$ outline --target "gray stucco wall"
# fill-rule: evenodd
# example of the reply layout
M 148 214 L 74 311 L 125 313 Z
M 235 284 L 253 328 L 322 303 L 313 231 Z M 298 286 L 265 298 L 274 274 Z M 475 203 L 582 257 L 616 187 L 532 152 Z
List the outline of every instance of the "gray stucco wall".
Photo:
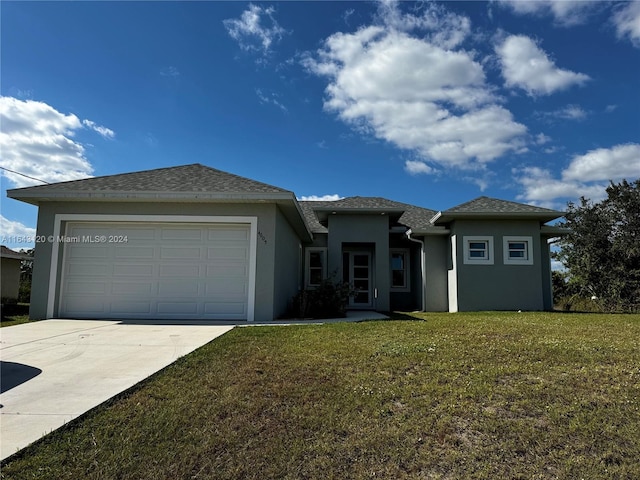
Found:
M 275 271 L 276 205 L 272 204 L 177 203 L 149 202 L 134 203 L 124 202 L 52 202 L 40 206 L 38 213 L 37 235 L 43 239 L 54 234 L 54 222 L 56 214 L 76 214 L 153 215 L 220 216 L 255 216 L 258 220 L 257 230 L 268 240 L 265 244 L 259 236 L 257 240 L 256 288 L 255 293 L 255 321 L 269 321 L 273 319 L 275 294 L 274 287 Z M 31 319 L 46 319 L 47 312 L 53 244 L 48 242 L 37 244 L 35 249 L 30 314 Z M 57 269 L 56 284 L 59 290 L 62 255 L 60 255 Z M 55 291 L 54 317 L 57 313 L 59 292 Z
M 293 297 L 298 293 L 302 283 L 302 249 L 300 240 L 282 213 L 278 210 L 275 218 L 276 222 L 275 249 L 275 260 L 274 283 L 275 287 L 273 305 L 274 305 L 273 318 L 277 318 L 285 313 Z
M 389 247 L 389 217 L 385 215 L 330 215 L 328 222 L 329 233 L 328 238 L 328 272 L 338 271 L 338 278 L 342 279 L 342 252 L 344 243 L 354 244 L 368 244 L 373 250 L 373 275 L 372 280 L 373 288 L 377 288 L 378 296 L 374 301 L 373 309 L 384 311 L 390 310 Z
M 12 258 L 1 258 L 0 263 L 0 269 L 1 279 L 0 277 L 1 292 L 0 296 L 4 299 L 17 300 L 19 293 L 19 288 L 21 268 L 21 260 Z
M 538 221 L 456 221 L 451 227 L 451 233 L 457 235 L 457 277 L 458 307 L 459 311 L 498 310 L 543 310 L 545 306 L 543 295 L 544 284 L 543 273 L 549 267 L 543 267 L 543 262 L 548 262 L 548 257 L 541 253 L 540 225 Z M 472 265 L 464 263 L 464 236 L 492 236 L 494 240 L 494 265 Z M 530 236 L 533 244 L 533 265 L 508 265 L 503 262 L 503 236 Z
M 436 236 L 427 236 L 423 237 L 425 244 L 426 282 L 426 305 L 425 310 L 437 312 L 448 311 L 449 307 L 448 298 L 448 285 L 447 272 L 449 265 L 449 238 L 446 234 Z

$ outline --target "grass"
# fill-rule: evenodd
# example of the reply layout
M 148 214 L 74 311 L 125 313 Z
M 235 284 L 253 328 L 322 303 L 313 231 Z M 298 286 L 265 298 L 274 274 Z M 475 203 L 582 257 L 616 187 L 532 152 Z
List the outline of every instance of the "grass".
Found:
M 373 478 L 396 479 L 605 479 L 640 478 L 640 315 L 561 314 L 557 313 L 484 313 L 476 314 L 398 314 L 404 320 L 302 326 L 237 328 L 180 360 L 134 388 L 39 441 L 5 462 L 0 475 L 4 479 L 212 479 L 356 479 Z
M 29 303 L 9 303 L 2 305 L 0 327 L 11 326 L 30 322 L 29 315 Z
M 0 327 L 6 327 L 20 324 L 24 323 L 28 323 L 31 321 L 28 315 L 15 315 L 11 316 L 3 317 L 0 323 Z

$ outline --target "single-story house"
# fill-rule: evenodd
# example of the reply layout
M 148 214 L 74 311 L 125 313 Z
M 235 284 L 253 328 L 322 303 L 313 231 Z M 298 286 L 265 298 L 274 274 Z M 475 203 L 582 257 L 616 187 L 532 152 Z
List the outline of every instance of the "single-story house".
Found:
M 2 303 L 9 302 L 13 302 L 17 301 L 19 294 L 19 290 L 21 271 L 21 261 L 30 259 L 29 255 L 9 249 L 9 248 L 3 245 L 0 248 L 0 296 L 2 299 Z
M 198 164 L 194 164 L 9 190 L 8 197 L 39 206 L 30 314 L 32 318 L 230 319 L 267 322 L 285 313 L 292 298 L 303 288 L 312 288 L 328 277 L 349 282 L 357 291 L 348 303 L 350 309 L 447 311 L 502 310 L 543 310 L 552 308 L 551 274 L 548 238 L 559 235 L 558 229 L 544 224 L 562 216 L 562 212 L 508 201 L 482 197 L 441 212 L 376 197 L 351 197 L 336 201 L 314 202 L 297 200 L 293 192 Z

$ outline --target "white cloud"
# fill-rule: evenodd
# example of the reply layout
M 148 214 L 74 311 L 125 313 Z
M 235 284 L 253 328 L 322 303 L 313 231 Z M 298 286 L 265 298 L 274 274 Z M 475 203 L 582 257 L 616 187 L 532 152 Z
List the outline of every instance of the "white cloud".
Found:
M 303 201 L 336 201 L 345 198 L 337 194 L 326 194 L 328 195 L 319 196 L 315 195 L 307 196 L 302 196 L 298 198 L 298 200 Z
M 164 68 L 160 70 L 160 75 L 164 77 L 171 77 L 175 78 L 180 76 L 181 75 L 177 68 L 173 66 L 169 66 Z
M 450 49 L 460 42 L 454 33 L 458 24 L 459 39 L 467 36 L 468 24 L 456 16 L 455 20 L 440 7 L 428 8 L 425 16 L 402 15 L 394 3 L 383 3 L 379 13 L 384 25 L 365 26 L 353 33 L 335 33 L 326 39 L 323 46 L 314 56 L 307 54 L 302 63 L 311 73 L 328 78 L 324 108 L 355 128 L 417 154 L 423 159 L 449 167 L 478 168 L 508 152 L 522 149 L 526 127 L 516 122 L 511 113 L 499 104 L 501 100 L 486 82 L 483 68 L 469 51 Z M 446 33 L 445 37 L 438 37 L 438 14 L 442 15 Z M 406 32 L 419 28 L 429 30 L 426 36 L 413 36 Z
M 241 48 L 246 51 L 256 51 L 265 54 L 270 53 L 272 43 L 279 41 L 286 32 L 286 30 L 280 26 L 273 16 L 275 10 L 273 6 L 264 8 L 258 5 L 253 4 L 249 4 L 248 8 L 241 15 L 239 19 L 225 19 L 223 23 L 229 35 L 238 42 Z
M 629 144 L 617 145 L 611 148 L 602 148 L 590 151 L 583 155 L 577 155 L 573 157 L 568 167 L 561 172 L 560 178 L 556 178 L 549 170 L 536 167 L 529 167 L 514 171 L 516 181 L 524 187 L 524 193 L 517 198 L 556 208 L 556 199 L 563 199 L 575 200 L 582 196 L 597 202 L 606 197 L 606 189 L 610 181 L 618 182 L 624 179 L 634 179 L 640 177 L 640 144 Z
M 573 120 L 578 121 L 583 120 L 588 117 L 588 112 L 584 110 L 580 105 L 571 104 L 553 111 L 547 112 L 542 112 L 535 114 L 543 118 L 552 120 L 554 119 L 569 120 Z
M 12 97 L 0 97 L 0 119 L 3 127 L 0 133 L 0 146 L 2 150 L 1 166 L 50 183 L 90 177 L 93 169 L 85 155 L 85 147 L 73 138 L 77 130 L 81 130 L 87 121 L 92 124 L 91 129 L 102 128 L 87 120 L 81 122 L 75 114 L 64 114 L 43 102 L 28 100 L 23 101 Z M 4 172 L 5 176 L 19 188 L 40 183 L 12 173 Z M 108 128 L 104 131 L 112 132 Z
M 510 35 L 503 42 L 496 46 L 496 52 L 499 56 L 502 69 L 502 73 L 508 87 L 520 87 L 530 95 L 549 95 L 557 91 L 566 89 L 574 85 L 582 85 L 590 79 L 588 75 L 558 68 L 555 64 L 547 55 L 531 38 L 523 35 Z
M 433 3 L 424 3 L 421 8 L 420 16 L 412 13 L 403 13 L 399 10 L 397 0 L 384 0 L 379 3 L 378 21 L 390 29 L 405 32 L 410 32 L 416 30 L 426 31 L 425 39 L 430 43 L 445 49 L 451 49 L 460 45 L 471 34 L 471 22 L 468 17 L 448 11 L 444 6 Z
M 553 174 L 549 170 L 536 167 L 527 167 L 515 172 L 515 180 L 523 186 L 524 190 L 523 194 L 517 196 L 517 199 L 522 200 L 549 208 L 559 208 L 559 204 L 558 199 L 568 199 L 575 200 L 582 196 L 596 200 L 604 199 L 605 193 L 606 183 L 588 185 L 579 181 L 554 178 Z
M 98 133 L 105 138 L 110 139 L 115 138 L 115 132 L 112 130 L 103 126 L 98 125 L 94 122 L 90 120 L 82 120 L 82 124 Z
M 543 145 L 551 141 L 551 137 L 548 136 L 543 133 L 541 133 L 535 136 L 535 144 L 538 145 Z
M 640 177 L 640 144 L 629 143 L 615 146 L 611 148 L 601 148 L 590 151 L 583 155 L 575 156 L 567 169 L 562 172 L 563 179 L 571 180 L 586 181 L 591 181 L 608 180 L 619 181 L 623 179 L 634 179 Z
M 255 89 L 255 92 L 261 104 L 271 104 L 277 107 L 286 113 L 288 110 L 279 100 L 279 95 L 274 92 L 270 94 L 265 93 L 260 89 Z
M 640 1 L 636 0 L 624 4 L 613 13 L 612 20 L 615 26 L 618 38 L 628 38 L 636 48 L 640 48 Z
M 10 248 L 17 246 L 21 246 L 24 248 L 34 246 L 36 232 L 36 228 L 29 227 L 17 221 L 12 221 L 1 215 L 0 216 L 0 232 L 2 232 L 2 237 L 7 240 L 25 240 L 23 241 L 9 241 L 2 243 Z
M 407 160 L 405 163 L 405 171 L 412 175 L 425 174 L 431 174 L 436 171 L 431 167 L 422 161 L 416 160 Z
M 499 0 L 499 4 L 510 8 L 514 13 L 522 15 L 535 15 L 540 16 L 547 15 L 552 16 L 557 24 L 568 27 L 584 23 L 588 18 L 589 14 L 597 4 L 597 1 L 573 0 Z

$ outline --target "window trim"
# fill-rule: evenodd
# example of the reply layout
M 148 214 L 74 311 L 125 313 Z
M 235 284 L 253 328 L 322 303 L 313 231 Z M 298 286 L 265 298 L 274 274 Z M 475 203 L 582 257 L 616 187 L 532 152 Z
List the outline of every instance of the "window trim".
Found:
M 503 259 L 505 265 L 533 265 L 534 261 L 533 252 L 533 237 L 529 236 L 503 236 Z M 511 242 L 516 243 L 525 243 L 525 250 L 526 258 L 522 259 L 515 258 L 511 258 L 510 255 L 511 250 L 510 245 Z
M 394 292 L 407 292 L 411 291 L 410 260 L 410 249 L 406 248 L 390 248 L 389 251 L 389 280 L 390 290 Z M 393 269 L 392 260 L 393 254 L 402 254 L 404 257 L 404 280 L 405 285 L 400 287 L 401 286 L 393 287 Z
M 311 265 L 310 258 L 312 252 L 319 252 L 323 254 L 322 271 L 322 280 L 325 280 L 327 277 L 327 263 L 328 259 L 327 250 L 329 250 L 325 247 L 309 247 L 305 249 L 305 266 L 304 270 L 305 286 L 307 288 L 316 288 L 321 284 L 311 284 Z
M 494 265 L 494 240 L 493 236 L 463 236 L 463 263 L 470 265 Z M 486 243 L 486 258 L 479 258 L 471 257 L 470 252 L 471 252 L 470 243 Z

